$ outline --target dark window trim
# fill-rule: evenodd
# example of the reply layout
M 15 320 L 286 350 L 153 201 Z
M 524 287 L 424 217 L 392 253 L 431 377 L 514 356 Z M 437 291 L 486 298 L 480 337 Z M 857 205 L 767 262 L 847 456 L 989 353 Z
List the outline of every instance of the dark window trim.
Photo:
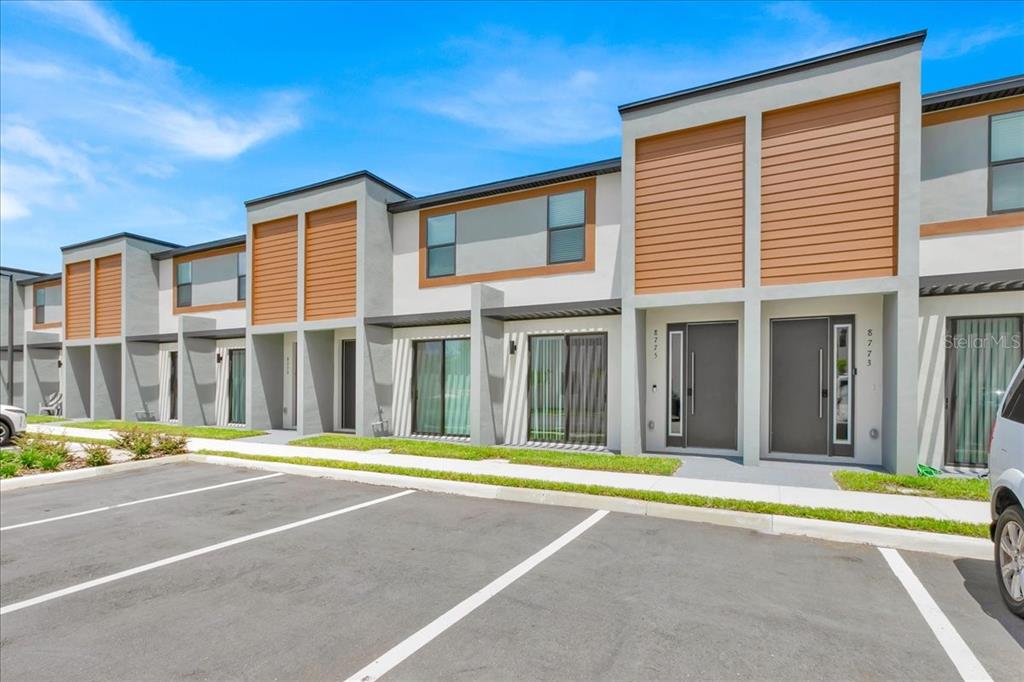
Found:
M 463 434 L 446 434 L 445 407 L 444 397 L 445 393 L 446 346 L 449 341 L 463 341 L 470 342 L 470 337 L 452 337 L 439 339 L 417 339 L 413 341 L 412 356 L 411 392 L 412 396 L 412 420 L 410 432 L 414 435 L 433 436 L 447 436 L 455 438 L 468 438 Z M 416 381 L 418 369 L 417 364 L 417 347 L 423 343 L 437 343 L 441 342 L 441 366 L 440 370 L 441 382 L 441 398 L 440 431 L 436 432 L 425 431 L 418 429 L 417 416 L 418 393 Z
M 545 332 L 526 335 L 527 357 L 526 367 L 527 373 L 527 405 L 526 418 L 527 442 L 549 443 L 557 445 L 590 445 L 594 447 L 607 447 L 608 433 L 607 393 L 609 366 L 609 347 L 607 331 L 571 332 Z M 569 338 L 581 336 L 604 336 L 605 364 L 605 420 L 604 441 L 600 444 L 577 443 L 570 439 L 569 430 L 570 408 L 568 396 L 570 359 L 569 346 Z M 532 382 L 531 371 L 533 350 L 531 340 L 535 338 L 553 338 L 562 337 L 564 347 L 564 360 L 562 393 L 565 412 L 562 427 L 562 440 L 556 441 L 536 441 L 531 438 L 530 416 L 532 412 Z
M 427 256 L 426 271 L 426 278 L 431 279 L 449 277 L 456 275 L 457 269 L 457 262 L 458 252 L 457 248 L 458 232 L 458 211 L 429 216 L 426 223 L 427 227 L 425 236 Z M 430 245 L 429 241 L 429 219 L 444 217 L 450 214 L 453 218 L 454 230 L 452 241 L 441 244 Z M 450 273 L 446 273 L 430 274 L 430 259 L 432 251 L 441 248 L 447 248 L 452 247 L 453 252 L 452 269 Z
M 586 210 L 588 198 L 586 189 L 576 189 L 566 192 L 554 192 L 546 195 L 546 242 L 547 246 L 546 263 L 549 265 L 557 265 L 567 263 L 575 263 L 585 261 L 587 256 L 586 251 L 586 236 L 587 214 Z M 554 227 L 550 226 L 550 201 L 553 196 L 559 196 L 577 193 L 582 193 L 584 206 L 583 221 L 578 224 L 566 225 Z M 583 251 L 580 257 L 575 259 L 567 260 L 552 261 L 551 256 L 551 238 L 553 232 L 578 228 L 582 230 L 583 240 Z
M 1000 209 L 993 209 L 993 188 L 994 184 L 992 178 L 993 167 L 1020 164 L 1024 164 L 1024 157 L 1016 157 L 1009 159 L 994 162 L 992 159 L 992 126 L 994 117 L 1017 113 L 1024 113 L 1024 110 L 1014 110 L 1016 111 L 1003 112 L 996 114 L 988 115 L 987 136 L 988 186 L 987 211 L 989 215 L 995 215 L 1018 212 L 1024 210 L 1024 206 L 1015 207 Z

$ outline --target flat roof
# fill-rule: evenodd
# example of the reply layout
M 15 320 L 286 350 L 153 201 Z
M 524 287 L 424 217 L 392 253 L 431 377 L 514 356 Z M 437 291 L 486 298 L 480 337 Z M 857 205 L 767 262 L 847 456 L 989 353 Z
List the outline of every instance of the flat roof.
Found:
M 18 274 L 33 276 L 40 276 L 45 275 L 45 273 L 34 271 L 13 267 L 4 266 L 0 265 L 0 272 L 8 272 Z
M 58 272 L 59 273 L 48 274 L 44 274 L 34 277 L 18 281 L 18 284 L 23 285 L 32 285 L 52 281 L 58 281 L 62 279 L 62 274 Z
M 925 113 L 967 105 L 981 102 L 1024 94 L 1024 74 L 1017 75 L 959 87 L 922 95 L 922 108 Z
M 621 159 L 617 157 L 611 159 L 583 164 L 464 188 L 391 203 L 387 206 L 390 213 L 397 213 L 505 193 L 599 175 L 621 171 Z
M 923 42 L 927 34 L 927 30 L 921 30 L 865 44 L 740 76 L 714 82 L 624 104 L 618 107 L 620 114 L 666 103 L 674 102 L 743 84 L 756 82 L 795 72 L 801 71 L 894 48 L 903 45 Z
M 362 170 L 311 184 L 248 200 L 243 203 L 247 208 L 265 202 L 303 193 L 309 191 L 328 187 L 363 177 L 369 179 L 406 197 L 413 197 L 409 193 L 366 170 Z
M 73 244 L 60 247 L 62 252 L 109 241 L 120 239 L 133 239 L 151 243 L 172 248 L 179 248 L 179 244 L 140 235 L 135 233 L 125 232 L 121 232 Z
M 247 236 L 244 234 L 234 236 L 212 241 L 157 252 L 152 255 L 153 260 L 163 260 L 179 256 L 231 246 L 246 244 Z

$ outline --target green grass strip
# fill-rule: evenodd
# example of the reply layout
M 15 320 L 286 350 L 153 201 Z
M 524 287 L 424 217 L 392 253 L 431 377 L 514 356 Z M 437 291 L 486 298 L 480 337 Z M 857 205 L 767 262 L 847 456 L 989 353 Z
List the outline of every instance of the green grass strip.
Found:
M 500 476 L 426 470 L 380 464 L 369 464 L 313 458 L 250 455 L 231 452 L 204 451 L 200 453 L 238 459 L 370 472 L 521 488 L 580 493 L 608 497 L 616 497 L 686 506 L 806 518 L 973 537 L 988 538 L 988 524 L 971 523 L 949 520 L 884 514 L 721 498 L 696 495 L 537 480 Z
M 91 420 L 93 421 L 72 422 L 67 424 L 66 427 L 99 430 L 121 430 L 135 427 L 141 430 L 159 433 L 182 435 L 189 437 L 228 440 L 264 435 L 265 431 L 250 430 L 222 427 L 198 426 L 186 426 L 166 424 L 151 422 L 131 422 L 119 420 Z
M 66 417 L 47 415 L 27 415 L 27 419 L 28 423 L 33 424 L 60 422 L 66 421 Z
M 289 445 L 361 451 L 374 450 L 387 450 L 395 454 L 401 454 L 471 460 L 503 459 L 513 463 L 567 468 L 648 474 L 670 476 L 680 467 L 680 461 L 670 457 L 650 457 L 554 450 L 478 446 L 452 442 L 393 438 L 376 438 L 360 437 L 341 434 L 324 434 L 290 441 Z
M 842 470 L 833 473 L 833 478 L 842 489 L 855 491 L 902 495 L 932 496 L 941 498 L 986 501 L 990 498 L 987 479 L 952 477 L 929 477 L 858 471 Z

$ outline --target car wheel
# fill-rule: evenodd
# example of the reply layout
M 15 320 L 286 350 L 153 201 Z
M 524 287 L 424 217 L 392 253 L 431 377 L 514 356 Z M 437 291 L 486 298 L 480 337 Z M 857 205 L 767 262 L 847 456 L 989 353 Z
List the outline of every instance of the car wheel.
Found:
M 1024 619 L 1024 514 L 1020 506 L 1013 505 L 1002 512 L 998 519 L 995 532 L 995 560 L 998 585 L 1002 596 L 1011 612 Z
M 0 446 L 5 446 L 9 444 L 12 434 L 12 429 L 6 420 L 0 419 Z

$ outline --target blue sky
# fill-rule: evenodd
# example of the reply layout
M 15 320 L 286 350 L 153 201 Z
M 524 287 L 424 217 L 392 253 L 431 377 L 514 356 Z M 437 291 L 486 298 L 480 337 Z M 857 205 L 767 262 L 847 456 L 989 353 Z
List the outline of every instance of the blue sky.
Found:
M 46 271 L 59 270 L 59 245 L 128 230 L 188 245 L 244 232 L 244 200 L 365 168 L 417 195 L 620 155 L 618 104 L 927 27 L 922 83 L 928 92 L 1024 72 L 1024 11 L 1020 3 L 627 3 L 393 4 L 0 2 L 0 260 L 6 265 Z

